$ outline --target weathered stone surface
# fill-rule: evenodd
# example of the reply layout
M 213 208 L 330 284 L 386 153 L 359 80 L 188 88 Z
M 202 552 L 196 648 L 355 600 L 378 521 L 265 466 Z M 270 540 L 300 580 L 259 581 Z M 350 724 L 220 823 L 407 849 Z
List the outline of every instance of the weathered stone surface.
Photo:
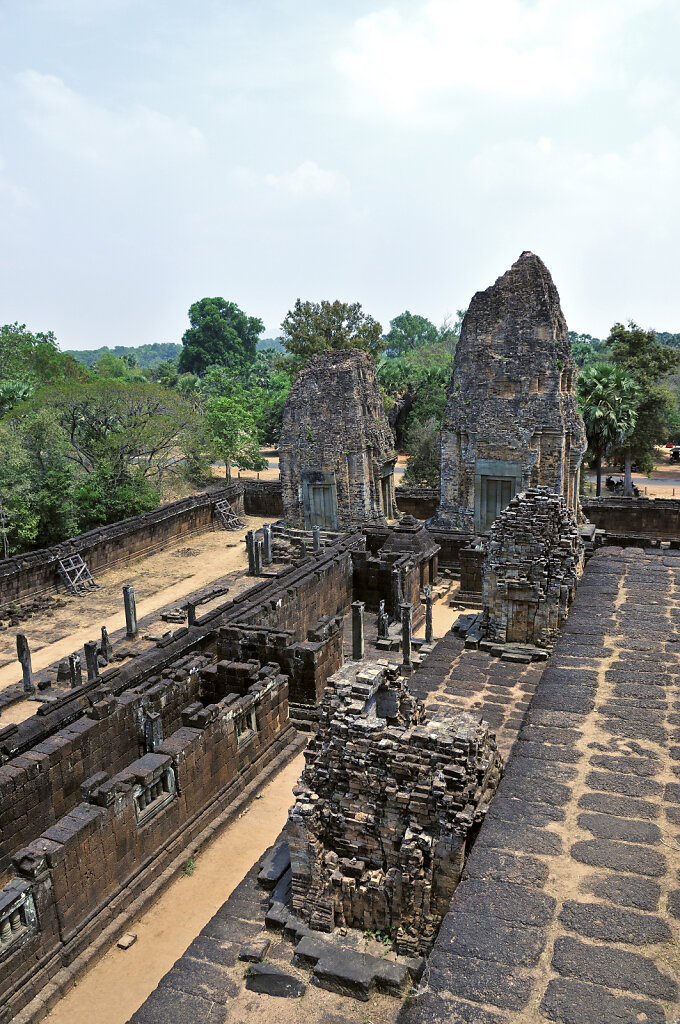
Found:
M 586 446 L 584 427 L 576 406 L 575 389 L 576 369 L 557 291 L 546 267 L 536 255 L 527 252 L 490 288 L 473 296 L 465 318 L 457 349 L 442 430 L 442 459 L 440 521 L 454 527 L 484 533 L 510 498 L 526 488 L 541 485 L 564 495 L 570 508 L 577 504 L 576 476 Z
M 307 764 L 296 790 L 296 803 L 290 812 L 288 829 L 292 874 L 293 910 L 313 929 L 331 933 L 336 925 L 396 931 L 397 950 L 406 956 L 429 951 L 462 871 L 467 835 L 483 818 L 500 776 L 501 760 L 487 725 L 468 713 L 426 722 L 421 702 L 415 700 L 396 670 L 378 666 L 356 673 L 339 673 L 329 678 L 319 712 L 319 727 L 305 754 Z M 532 829 L 544 846 L 546 831 Z
M 666 1000 L 675 1000 L 678 994 L 678 985 L 674 980 L 661 972 L 651 959 L 627 951 L 584 943 L 566 936 L 559 936 L 555 943 L 552 965 L 560 974 L 611 988 L 619 989 Z
M 594 793 L 590 792 L 580 795 L 578 802 L 579 808 L 628 818 L 655 819 L 660 815 L 660 809 L 658 805 L 648 801 L 631 799 L 603 793 Z
M 483 914 L 451 913 L 446 916 L 439 934 L 437 948 L 442 952 L 453 955 L 493 961 L 497 963 L 518 966 L 529 966 L 537 963 L 546 941 L 544 931 L 535 927 L 514 925 Z
M 455 996 L 473 1001 L 492 1005 L 507 1010 L 520 1010 L 527 1004 L 531 991 L 531 981 L 522 975 L 516 968 L 471 958 L 450 956 L 435 949 L 428 960 L 428 972 L 429 982 L 435 991 L 442 990 Z
M 561 494 L 552 493 L 547 487 L 530 488 L 511 498 L 505 510 L 500 513 L 491 527 L 486 558 L 482 570 L 482 632 L 490 641 L 544 644 L 553 641 L 566 620 L 568 610 L 583 572 L 584 550 L 574 513 Z M 551 742 L 547 733 L 545 739 Z
M 327 529 L 349 529 L 367 521 L 393 517 L 395 509 L 393 469 L 396 458 L 393 437 L 386 419 L 372 359 L 362 350 L 325 351 L 311 358 L 295 379 L 284 408 L 280 447 L 280 469 L 285 517 L 295 526 L 319 525 Z
M 587 840 L 574 843 L 571 848 L 571 855 L 575 860 L 593 867 L 632 872 L 651 877 L 662 877 L 667 869 L 666 859 L 662 854 L 627 843 L 607 840 Z
M 597 897 L 617 904 L 645 911 L 652 911 L 657 910 L 661 891 L 658 883 L 638 876 L 629 876 L 611 873 L 604 875 L 590 875 L 580 884 L 583 890 L 592 892 Z
M 584 904 L 566 900 L 559 915 L 560 922 L 568 928 L 577 932 L 584 937 L 636 945 L 672 941 L 672 934 L 667 924 L 660 917 L 593 903 Z
M 616 817 L 608 814 L 580 814 L 577 820 L 579 827 L 590 832 L 599 838 L 635 843 L 655 845 L 661 841 L 661 833 L 658 827 L 653 823 Z
M 615 996 L 605 988 L 570 979 L 558 978 L 550 982 L 540 1005 L 541 1013 L 550 1020 L 562 1022 L 562 1024 L 642 1024 L 666 1024 L 666 1017 L 663 1007 L 657 1003 L 625 996 Z
M 468 861 L 463 873 L 463 878 L 490 879 L 497 881 L 505 881 L 520 885 L 543 886 L 547 880 L 549 872 L 546 862 L 536 857 L 528 856 L 502 850 L 476 848 Z
M 151 994 L 144 1004 L 131 1018 L 130 1024 L 195 1024 L 200 1021 L 204 1024 L 223 1024 L 227 1019 L 227 1007 L 196 996 L 176 991 L 170 988 L 158 986 Z

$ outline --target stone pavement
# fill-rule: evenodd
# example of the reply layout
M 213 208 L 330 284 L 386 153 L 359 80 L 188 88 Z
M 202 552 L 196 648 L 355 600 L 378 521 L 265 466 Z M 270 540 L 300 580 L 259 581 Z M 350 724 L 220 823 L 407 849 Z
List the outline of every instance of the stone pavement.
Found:
M 676 1024 L 680 1019 L 678 980 L 680 973 L 680 602 L 680 557 L 638 549 L 604 548 L 591 559 L 563 634 L 537 687 L 503 779 L 444 921 L 418 995 L 405 1004 L 399 1024 L 537 1024 L 546 1020 L 574 1024 Z

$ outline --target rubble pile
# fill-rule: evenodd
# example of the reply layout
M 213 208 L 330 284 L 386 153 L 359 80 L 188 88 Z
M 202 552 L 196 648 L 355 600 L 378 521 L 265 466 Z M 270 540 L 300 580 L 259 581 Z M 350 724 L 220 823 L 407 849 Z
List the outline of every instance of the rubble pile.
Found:
M 342 671 L 329 679 L 321 707 L 318 731 L 305 753 L 307 761 L 288 820 L 294 912 L 317 931 L 332 932 L 336 925 L 380 932 L 395 940 L 398 952 L 413 956 L 430 950 L 461 874 L 467 846 L 475 835 L 499 781 L 502 765 L 493 735 L 479 718 L 465 713 L 436 722 L 426 722 L 422 703 L 414 698 L 395 668 L 379 665 L 350 678 Z
M 482 577 L 483 633 L 490 639 L 505 643 L 530 643 L 545 645 L 555 639 L 565 620 L 584 567 L 584 551 L 574 513 L 562 495 L 553 493 L 546 486 L 528 490 L 512 499 L 507 509 L 500 513 L 491 531 Z

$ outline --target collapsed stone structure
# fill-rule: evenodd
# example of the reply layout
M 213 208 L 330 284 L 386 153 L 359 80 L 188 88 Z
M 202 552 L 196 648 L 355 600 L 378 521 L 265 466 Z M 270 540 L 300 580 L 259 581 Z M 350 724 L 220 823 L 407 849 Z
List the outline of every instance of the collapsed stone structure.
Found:
M 573 511 L 563 495 L 551 493 L 548 488 L 534 488 L 511 499 L 507 508 L 501 512 L 491 529 L 487 553 L 482 572 L 482 628 L 488 639 L 503 643 L 529 643 L 544 645 L 554 640 L 565 621 L 584 567 L 584 548 Z
M 472 533 L 487 533 L 497 516 L 514 495 L 528 487 L 545 486 L 562 495 L 571 509 L 578 507 L 579 469 L 586 446 L 585 431 L 575 400 L 576 369 L 557 290 L 544 263 L 531 252 L 524 252 L 513 266 L 489 288 L 474 295 L 466 315 L 457 349 L 442 430 L 441 495 L 437 524 Z
M 332 530 L 353 528 L 365 522 L 395 517 L 394 478 L 395 452 L 393 438 L 385 416 L 372 358 L 358 349 L 327 351 L 313 357 L 296 377 L 284 409 L 279 458 L 285 518 L 294 526 L 319 527 Z
M 379 665 L 356 674 L 339 673 L 329 679 L 320 710 L 319 729 L 305 753 L 307 763 L 296 791 L 297 800 L 290 812 L 288 830 L 292 872 L 293 910 L 314 929 L 331 933 L 337 924 L 379 930 L 395 936 L 399 953 L 428 952 L 461 874 L 467 845 L 477 831 L 500 778 L 501 762 L 493 735 L 479 718 L 463 713 L 451 718 L 427 723 L 421 702 L 414 699 L 396 670 Z

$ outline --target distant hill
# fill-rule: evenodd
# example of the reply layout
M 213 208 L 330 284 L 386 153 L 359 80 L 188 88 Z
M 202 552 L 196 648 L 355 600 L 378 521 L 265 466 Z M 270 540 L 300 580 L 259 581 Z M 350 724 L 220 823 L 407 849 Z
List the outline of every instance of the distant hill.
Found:
M 138 346 L 116 346 L 112 348 L 105 346 L 92 350 L 67 350 L 67 354 L 72 356 L 84 365 L 89 366 L 93 365 L 104 353 L 109 352 L 115 356 L 120 357 L 132 354 L 136 357 L 138 368 L 152 368 L 165 361 L 176 358 L 182 350 L 182 345 L 174 343 L 155 343 Z
M 259 339 L 256 347 L 259 352 L 266 349 L 272 349 L 278 352 L 284 352 L 284 348 L 279 337 L 268 337 L 266 336 Z

